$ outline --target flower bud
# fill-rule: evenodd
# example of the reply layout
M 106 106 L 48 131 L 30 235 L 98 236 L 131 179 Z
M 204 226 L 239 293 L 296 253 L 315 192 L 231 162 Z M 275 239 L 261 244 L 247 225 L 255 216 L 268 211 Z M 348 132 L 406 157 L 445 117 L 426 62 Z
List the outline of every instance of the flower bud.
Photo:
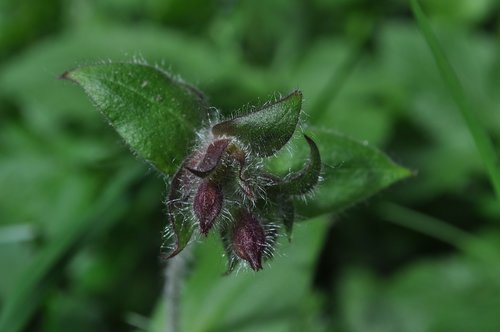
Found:
M 314 141 L 307 136 L 304 137 L 309 146 L 309 157 L 301 170 L 289 173 L 283 177 L 271 174 L 265 168 L 264 157 L 271 157 L 288 143 L 295 131 L 300 117 L 302 102 L 302 95 L 300 91 L 295 91 L 286 97 L 266 104 L 249 112 L 242 112 L 236 117 L 221 119 L 222 121 L 198 132 L 199 140 L 173 177 L 167 201 L 169 223 L 164 233 L 165 240 L 163 247 L 169 251 L 169 258 L 180 252 L 189 242 L 196 228 L 206 237 L 215 224 L 221 236 L 228 261 L 228 274 L 244 261 L 255 271 L 262 270 L 262 261 L 271 259 L 280 229 L 276 223 L 281 221 L 290 241 L 295 217 L 294 198 L 310 194 L 317 185 L 320 177 L 322 163 L 319 150 Z M 194 89 L 193 94 L 203 101 L 203 95 Z
M 193 202 L 193 206 L 194 212 L 199 221 L 201 233 L 206 236 L 213 225 L 215 220 L 220 213 L 223 202 L 223 194 L 219 185 L 210 179 L 204 179 L 199 186 Z
M 236 255 L 242 259 L 246 260 L 250 265 L 253 270 L 257 271 L 262 269 L 262 258 L 266 243 L 266 239 L 264 230 L 257 218 L 247 211 L 242 211 L 238 217 L 237 223 L 234 230 L 232 238 L 233 249 Z
M 196 167 L 192 167 L 188 166 L 187 169 L 197 176 L 203 178 L 207 176 L 218 166 L 225 151 L 230 141 L 229 139 L 220 139 L 214 141 L 208 146 L 203 158 Z

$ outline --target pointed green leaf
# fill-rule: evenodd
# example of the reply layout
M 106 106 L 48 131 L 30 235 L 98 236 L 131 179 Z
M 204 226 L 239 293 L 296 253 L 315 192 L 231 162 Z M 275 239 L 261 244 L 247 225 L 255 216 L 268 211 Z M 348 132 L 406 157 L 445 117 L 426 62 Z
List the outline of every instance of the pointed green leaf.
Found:
M 293 134 L 297 125 L 302 103 L 302 93 L 299 91 L 294 91 L 290 95 L 255 112 L 216 124 L 212 129 L 213 134 L 217 136 L 234 136 L 249 147 L 255 153 L 262 156 L 270 156 L 282 148 L 289 140 Z
M 322 175 L 325 180 L 318 184 L 317 189 L 312 197 L 306 201 L 296 200 L 298 214 L 310 217 L 330 212 L 338 212 L 372 195 L 394 183 L 411 175 L 411 171 L 396 164 L 380 151 L 363 143 L 354 140 L 329 130 L 312 128 L 308 131 L 314 139 L 318 146 L 322 160 Z M 296 168 L 307 152 L 303 144 L 295 144 L 292 157 L 288 154 L 280 154 L 268 164 L 270 170 L 286 174 L 290 167 Z
M 113 63 L 96 65 L 78 68 L 63 74 L 62 78 L 76 82 L 84 89 L 99 110 L 133 150 L 159 170 L 167 174 L 173 174 L 187 153 L 188 149 L 194 138 L 194 133 L 206 115 L 206 108 L 202 95 L 187 84 L 176 79 L 167 73 L 157 68 L 143 64 L 127 63 Z

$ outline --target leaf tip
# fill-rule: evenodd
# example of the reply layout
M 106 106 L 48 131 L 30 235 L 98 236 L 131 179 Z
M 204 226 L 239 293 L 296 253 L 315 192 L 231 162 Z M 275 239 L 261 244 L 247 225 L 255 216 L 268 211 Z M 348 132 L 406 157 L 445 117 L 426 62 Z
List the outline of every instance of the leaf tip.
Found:
M 58 78 L 60 80 L 66 80 L 79 84 L 79 79 L 77 74 L 79 70 L 79 68 L 75 68 L 77 69 L 73 69 L 67 70 L 61 74 Z
M 418 175 L 418 171 L 416 170 L 409 169 L 405 167 L 401 166 L 398 166 L 398 172 L 400 179 L 411 177 L 414 177 Z
M 72 71 L 71 70 L 67 70 L 61 74 L 58 78 L 58 79 L 63 80 L 73 80 L 71 76 L 70 75 Z
M 289 94 L 285 97 L 279 100 L 275 103 L 275 105 L 280 104 L 282 104 L 289 108 L 293 113 L 297 115 L 297 122 L 298 120 L 298 115 L 300 112 L 302 108 L 303 95 L 301 91 L 299 90 L 294 90 Z
M 286 99 L 291 98 L 295 98 L 297 100 L 301 102 L 303 98 L 303 95 L 301 91 L 297 89 L 297 90 L 292 91 L 288 96 L 283 99 Z

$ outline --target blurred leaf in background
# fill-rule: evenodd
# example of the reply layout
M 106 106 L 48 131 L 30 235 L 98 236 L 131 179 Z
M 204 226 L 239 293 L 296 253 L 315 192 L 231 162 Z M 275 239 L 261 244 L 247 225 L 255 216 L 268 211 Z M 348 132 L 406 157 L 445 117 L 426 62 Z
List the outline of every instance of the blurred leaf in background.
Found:
M 183 323 L 187 331 L 294 331 L 491 331 L 498 331 L 500 249 L 497 245 L 500 209 L 470 134 L 446 86 L 406 1 L 394 0 L 234 1 L 230 0 L 24 1 L 2 0 L 0 10 L 0 316 L 12 313 L 11 300 L 27 310 L 13 320 L 27 331 L 147 331 L 161 322 L 162 267 L 158 259 L 159 235 L 165 219 L 162 203 L 166 188 L 155 172 L 134 158 L 81 92 L 56 78 L 67 69 L 107 61 L 132 61 L 135 57 L 177 73 L 206 92 L 210 103 L 226 112 L 235 112 L 246 103 L 254 105 L 269 99 L 274 92 L 285 93 L 299 87 L 304 95 L 304 130 L 320 128 L 321 133 L 337 132 L 385 151 L 398 163 L 417 171 L 418 175 L 346 211 L 301 223 L 291 244 L 283 243 L 272 266 L 257 275 L 244 270 L 234 276 L 221 278 L 223 259 L 214 239 L 195 250 L 194 267 L 184 289 Z M 500 155 L 500 43 L 500 4 L 495 0 L 427 1 L 420 1 L 439 42 L 459 78 L 473 110 Z M 391 214 L 383 208 L 388 200 L 469 233 L 460 247 L 449 244 L 409 214 Z

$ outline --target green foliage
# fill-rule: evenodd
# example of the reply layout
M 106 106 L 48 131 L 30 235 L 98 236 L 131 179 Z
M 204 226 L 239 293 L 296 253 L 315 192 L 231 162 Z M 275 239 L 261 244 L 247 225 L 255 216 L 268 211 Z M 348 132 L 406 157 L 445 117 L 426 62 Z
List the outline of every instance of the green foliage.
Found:
M 93 101 L 96 106 L 104 115 L 131 148 L 143 158 L 150 162 L 159 170 L 168 175 L 173 174 L 185 156 L 188 148 L 192 143 L 195 136 L 195 131 L 207 116 L 207 107 L 203 102 L 203 98 L 197 91 L 160 70 L 150 66 L 139 64 L 104 64 L 80 68 L 64 73 L 62 78 L 71 80 L 79 84 Z
M 463 117 L 475 142 L 477 148 L 485 165 L 497 196 L 500 202 L 500 170 L 494 148 L 489 138 L 477 118 L 465 95 L 465 93 L 459 81 L 457 76 L 443 52 L 417 0 L 411 0 L 412 8 L 418 23 L 427 42 L 432 52 L 438 67 Z
M 409 170 L 397 165 L 382 153 L 374 148 L 327 129 L 318 129 L 311 127 L 307 131 L 318 143 L 318 147 L 322 160 L 322 174 L 324 181 L 318 186 L 313 199 L 304 202 L 298 201 L 298 209 L 300 214 L 311 217 L 330 212 L 338 212 L 370 196 L 395 182 L 411 175 Z M 290 167 L 297 167 L 298 163 L 305 154 L 304 143 L 296 141 L 291 153 L 282 153 L 269 163 L 270 168 L 279 173 L 285 172 Z
M 16 292 L 12 293 L 0 316 L 0 330 L 9 331 L 20 331 L 26 323 L 28 318 L 32 315 L 57 278 L 59 265 L 67 264 L 68 258 L 72 256 L 79 246 L 84 245 L 90 235 L 106 231 L 115 223 L 119 221 L 123 213 L 123 205 L 116 201 L 120 198 L 120 192 L 126 190 L 126 186 L 130 184 L 137 172 L 124 171 L 109 185 L 95 204 L 93 213 L 87 215 L 59 230 L 59 234 L 54 238 L 49 246 L 36 257 L 37 261 L 35 268 L 24 274 L 17 284 Z M 105 215 L 106 224 L 100 224 L 97 228 L 94 224 L 101 215 Z
M 491 332 L 495 331 L 500 323 L 499 317 L 495 314 L 500 305 L 500 301 L 497 295 L 500 290 L 498 266 L 492 267 L 489 262 L 479 262 L 475 259 L 454 257 L 420 262 L 399 272 L 388 280 L 382 280 L 367 271 L 352 269 L 343 273 L 341 282 L 340 303 L 345 309 L 342 322 L 337 325 L 350 331 L 465 331 L 476 330 Z M 498 233 L 496 239 L 490 239 L 498 244 Z
M 227 135 L 237 137 L 240 141 L 249 146 L 252 151 L 259 155 L 266 156 L 270 156 L 282 148 L 292 136 L 297 125 L 302 105 L 302 92 L 296 91 L 282 99 L 265 106 L 260 110 L 216 124 L 212 129 L 213 135 Z
M 68 68 L 84 68 L 100 63 L 145 63 L 179 74 L 206 93 L 209 105 L 217 107 L 223 120 L 246 113 L 250 105 L 262 105 L 275 92 L 301 90 L 304 96 L 299 126 L 316 142 L 323 160 L 323 181 L 307 204 L 297 199 L 296 210 L 287 209 L 288 203 L 280 204 L 286 220 L 309 220 L 294 226 L 294 239 L 289 245 L 283 237 L 272 264 L 255 274 L 244 270 L 227 277 L 220 277 L 225 270 L 219 241 L 212 235 L 194 251 L 192 269 L 186 285 L 182 313 L 184 328 L 218 331 L 425 331 L 498 330 L 498 235 L 499 205 L 491 190 L 484 161 L 499 153 L 500 117 L 499 2 L 494 0 L 420 1 L 425 17 L 415 20 L 406 1 L 275 0 L 271 1 L 116 1 L 5 1 L 0 2 L 0 267 L 0 318 L 10 332 L 23 326 L 26 331 L 148 331 L 152 320 L 158 331 L 165 329 L 162 303 L 162 265 L 158 259 L 161 225 L 166 223 L 163 182 L 136 159 L 93 108 L 85 94 L 70 83 L 55 79 Z M 302 169 L 310 152 L 301 134 L 291 138 L 293 157 L 285 150 L 269 164 L 278 175 Z M 386 152 L 395 162 L 415 170 L 414 175 L 365 201 L 378 184 L 386 186 L 409 173 L 363 143 Z M 494 153 L 479 153 L 472 133 L 479 128 L 491 140 Z M 477 118 L 472 128 L 457 109 L 466 110 Z M 366 170 L 371 161 L 391 171 Z M 308 219 L 331 208 L 322 221 Z M 350 157 L 347 147 L 367 151 Z M 439 52 L 447 57 L 436 68 Z
M 253 171 L 244 164 L 254 162 L 251 155 L 270 156 L 282 149 L 295 132 L 302 105 L 302 95 L 298 90 L 284 98 L 246 114 L 215 124 L 210 130 L 215 137 L 234 137 L 238 140 L 231 145 L 235 152 L 230 152 L 227 138 L 209 144 L 205 152 L 198 148 L 190 153 L 189 149 L 196 132 L 201 130 L 202 120 L 207 120 L 208 108 L 202 94 L 193 87 L 172 78 L 170 74 L 143 64 L 127 64 L 119 63 L 89 66 L 66 72 L 61 76 L 79 84 L 131 148 L 165 174 L 171 175 L 175 168 L 179 167 L 171 182 L 167 199 L 168 219 L 165 247 L 169 258 L 184 249 L 191 239 L 194 230 L 199 222 L 203 234 L 207 234 L 218 216 L 228 189 L 223 190 L 231 182 L 226 175 L 220 175 L 227 166 L 217 166 L 227 147 L 229 156 L 233 153 L 239 166 L 238 185 L 253 204 L 259 206 L 259 197 L 254 197 L 254 189 L 246 183 L 245 173 Z M 325 197 L 321 203 L 318 199 L 312 200 L 314 214 L 333 212 L 341 206 L 348 206 L 409 175 L 408 171 L 393 164 L 381 154 L 341 138 L 333 146 L 324 147 L 322 152 L 328 156 L 324 165 L 326 181 L 321 187 L 320 197 Z M 290 238 L 294 216 L 285 212 L 294 209 L 285 205 L 291 195 L 308 194 L 317 184 L 322 166 L 321 154 L 313 140 L 305 136 L 311 152 L 310 161 L 301 172 L 287 174 L 284 179 L 270 186 L 256 189 L 274 194 L 275 198 L 266 195 L 264 204 L 268 205 L 273 199 L 278 206 L 276 211 L 283 214 L 283 220 Z M 205 182 L 198 183 L 193 176 L 204 178 L 209 177 L 206 183 L 214 183 L 220 202 L 208 225 L 201 215 L 212 214 L 211 210 L 201 211 L 216 193 L 202 192 L 201 202 L 197 206 L 199 192 Z M 240 257 L 252 263 L 252 269 L 261 269 L 261 246 L 257 245 L 235 251 Z M 234 226 L 230 226 L 223 236 L 233 238 L 238 225 L 236 207 L 231 207 L 231 198 L 225 205 Z M 208 172 L 194 169 L 195 163 L 203 164 L 209 162 Z M 250 148 L 250 154 L 246 156 L 238 147 L 239 141 Z M 332 165 L 342 163 L 348 172 L 342 169 L 333 171 Z M 333 137 L 325 136 L 319 139 L 331 145 Z M 231 271 L 235 256 L 229 252 Z M 265 243 L 263 229 L 261 240 L 253 239 L 257 243 Z M 190 203 L 196 188 L 193 207 L 186 208 Z M 265 214 L 273 213 L 271 207 L 266 207 Z M 259 174 L 250 174 L 248 180 L 255 176 L 258 182 Z M 252 226 L 262 228 L 258 222 Z M 239 189 L 229 189 L 230 194 Z M 249 254 L 256 259 L 248 260 Z M 337 160 L 331 157 L 333 151 Z M 204 157 L 197 161 L 203 152 Z M 249 243 L 246 238 L 242 243 Z

